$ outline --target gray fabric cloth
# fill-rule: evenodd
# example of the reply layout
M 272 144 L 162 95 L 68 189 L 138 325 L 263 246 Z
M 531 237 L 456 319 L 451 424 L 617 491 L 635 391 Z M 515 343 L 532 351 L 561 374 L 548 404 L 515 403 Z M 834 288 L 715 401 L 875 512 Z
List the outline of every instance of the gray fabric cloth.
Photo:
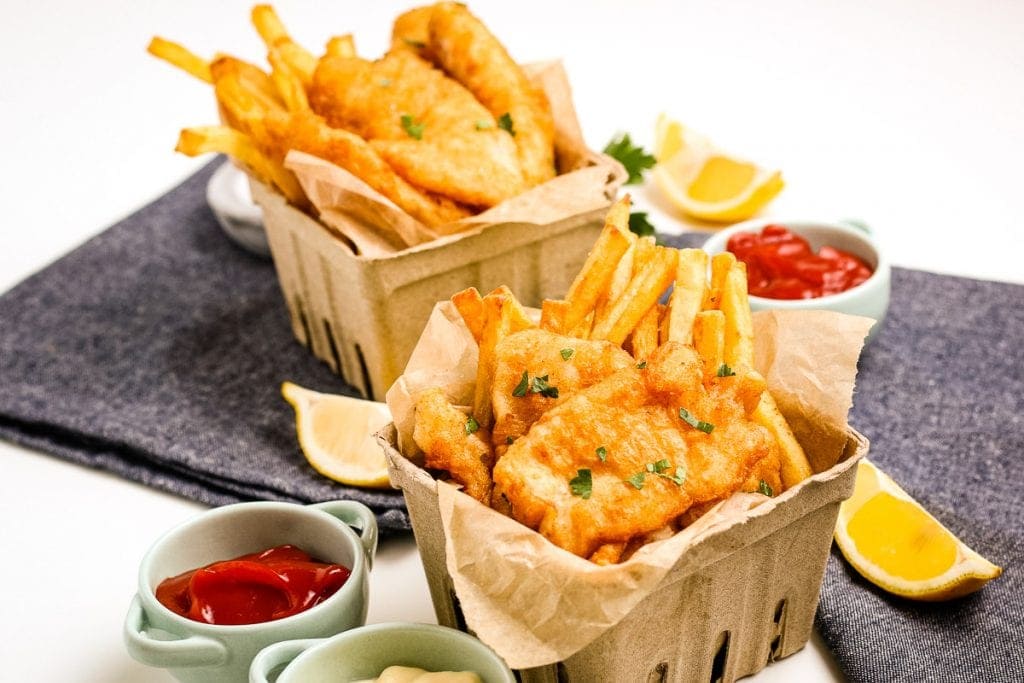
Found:
M 359 500 L 373 509 L 384 532 L 411 528 L 400 491 L 371 492 L 335 484 L 312 471 L 297 446 L 292 408 L 280 396 L 280 383 L 286 379 L 316 390 L 355 395 L 354 391 L 295 341 L 272 264 L 247 254 L 226 239 L 206 204 L 204 190 L 216 161 L 163 197 L 94 238 L 0 297 L 0 437 L 212 505 L 258 499 L 311 502 L 340 498 Z
M 296 445 L 292 412 L 278 392 L 286 378 L 311 388 L 345 394 L 353 391 L 293 339 L 272 266 L 237 249 L 222 235 L 207 207 L 203 192 L 211 167 L 0 297 L 0 437 L 213 505 L 258 498 L 304 502 L 347 497 L 371 505 L 386 531 L 410 528 L 399 492 L 372 493 L 333 484 L 310 470 Z M 1004 575 L 973 596 L 949 603 L 923 606 L 891 597 L 859 578 L 836 553 L 830 558 L 816 624 L 851 681 L 1024 681 L 1024 512 L 1024 354 L 1024 287 L 895 269 L 891 309 L 881 333 L 863 354 L 851 423 L 872 440 L 871 457 L 967 543 L 1005 569 Z M 707 235 L 693 234 L 666 240 L 677 246 L 698 246 Z

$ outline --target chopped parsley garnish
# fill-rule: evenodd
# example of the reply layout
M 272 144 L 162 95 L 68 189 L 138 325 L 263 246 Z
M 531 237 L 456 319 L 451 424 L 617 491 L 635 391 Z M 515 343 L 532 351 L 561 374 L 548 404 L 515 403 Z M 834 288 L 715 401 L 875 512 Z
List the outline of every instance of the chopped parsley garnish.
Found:
M 558 398 L 559 394 L 558 388 L 550 385 L 548 379 L 550 375 L 538 376 L 534 377 L 531 383 L 528 371 L 524 371 L 519 382 L 511 394 L 516 397 L 524 397 L 528 392 L 538 394 L 550 398 Z
M 595 451 L 598 457 L 601 462 L 605 462 L 607 459 L 607 450 L 605 446 L 599 446 Z
M 653 471 L 659 474 L 670 468 L 671 465 L 667 459 L 663 459 L 653 463 Z
M 548 382 L 548 375 L 538 377 L 534 377 L 530 391 L 550 398 L 558 398 L 559 394 L 557 387 L 551 386 Z
M 529 385 L 529 377 L 527 371 L 523 371 L 521 379 L 511 394 L 516 397 L 523 397 L 526 395 Z
M 647 361 L 642 361 L 635 366 L 639 369 L 645 369 L 647 366 Z
M 679 417 L 691 426 L 706 433 L 710 433 L 714 430 L 714 425 L 703 420 L 699 420 L 691 414 L 686 409 L 681 407 L 679 410 Z
M 645 473 L 641 471 L 633 475 L 624 481 L 634 486 L 637 490 L 641 490 L 643 488 L 645 479 Z
M 466 434 L 472 434 L 479 430 L 479 424 L 473 416 L 469 416 L 466 421 L 465 426 L 465 430 Z
M 390 87 L 391 83 L 392 83 L 390 79 L 386 78 L 382 78 L 379 82 L 380 87 Z
M 771 486 L 766 482 L 763 479 L 759 481 L 758 492 L 768 497 L 774 497 L 774 492 Z
M 567 361 L 573 356 L 574 352 L 574 348 L 563 348 L 560 352 L 562 359 Z
M 417 49 L 422 49 L 426 47 L 426 43 L 422 41 L 412 39 L 403 37 L 402 40 L 408 45 Z
M 510 113 L 506 112 L 499 117 L 497 122 L 499 128 L 508 132 L 511 136 L 515 137 L 516 133 L 514 129 L 514 125 Z
M 494 127 L 494 123 L 488 120 L 482 119 L 475 121 L 475 127 L 477 131 L 484 130 L 488 130 Z
M 508 436 L 507 436 L 505 441 L 506 445 L 511 445 L 514 443 L 515 439 L 510 435 Z
M 400 122 L 402 127 L 409 136 L 417 140 L 421 140 L 425 126 L 423 123 L 416 123 L 411 115 L 406 114 L 401 116 Z
M 572 494 L 586 499 L 590 498 L 592 491 L 592 474 L 590 469 L 585 468 L 577 470 L 577 476 L 570 480 L 569 484 Z
M 674 477 L 659 471 L 657 475 L 662 478 L 670 480 L 678 486 L 682 486 L 685 480 L 685 471 L 680 466 L 675 469 Z
M 655 157 L 646 153 L 641 146 L 634 145 L 628 133 L 621 133 L 617 138 L 613 138 L 606 146 L 603 152 L 619 161 L 625 168 L 628 174 L 626 184 L 634 184 L 640 182 L 644 171 L 653 167 L 656 162 Z
M 726 377 L 735 376 L 736 373 L 733 370 L 728 364 L 722 363 L 717 371 L 717 377 Z
M 631 232 L 641 237 L 648 236 L 656 235 L 656 228 L 647 218 L 648 212 L 632 212 L 629 216 L 628 224 Z

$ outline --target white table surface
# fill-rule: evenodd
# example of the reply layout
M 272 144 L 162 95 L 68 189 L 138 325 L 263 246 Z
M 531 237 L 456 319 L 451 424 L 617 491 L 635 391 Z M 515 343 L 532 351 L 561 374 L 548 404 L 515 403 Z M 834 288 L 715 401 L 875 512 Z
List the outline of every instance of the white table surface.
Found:
M 656 115 L 664 109 L 732 150 L 783 169 L 789 185 L 770 210 L 776 215 L 861 218 L 874 226 L 897 265 L 1024 283 L 1019 205 L 1024 139 L 1024 3 L 935 1 L 818 3 L 790 0 L 708 3 L 598 1 L 587 4 L 532 1 L 472 3 L 520 61 L 564 58 L 588 142 L 599 148 L 619 129 L 649 143 Z M 113 222 L 164 192 L 205 162 L 172 153 L 179 127 L 215 122 L 209 88 L 143 53 L 150 36 L 158 32 L 208 56 L 219 49 L 257 60 L 263 51 L 247 20 L 249 3 L 184 0 L 153 2 L 4 2 L 0 30 L 0 121 L 5 140 L 0 155 L 0 290 L 5 290 Z M 138 560 L 162 531 L 203 509 L 197 504 L 6 443 L 0 443 L 0 592 L 0 647 L 5 681 L 170 681 L 168 674 L 134 663 L 121 646 L 121 623 L 135 585 Z M 276 6 L 297 40 L 317 49 L 331 33 L 355 32 L 361 54 L 376 55 L 384 47 L 392 18 L 406 3 L 322 3 L 283 1 Z M 412 540 L 385 543 L 372 578 L 370 620 L 434 621 L 422 571 Z M 755 681 L 824 681 L 840 676 L 817 636 L 806 650 L 759 673 Z M 662 230 L 683 229 L 650 187 L 634 191 Z

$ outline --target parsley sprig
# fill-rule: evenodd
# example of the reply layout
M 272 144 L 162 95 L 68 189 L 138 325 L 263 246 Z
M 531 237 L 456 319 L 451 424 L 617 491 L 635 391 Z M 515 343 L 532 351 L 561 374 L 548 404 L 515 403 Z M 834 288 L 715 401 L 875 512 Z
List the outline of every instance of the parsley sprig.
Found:
M 499 117 L 497 121 L 498 127 L 507 132 L 512 136 L 515 137 L 516 133 L 511 115 L 507 112 Z
M 735 376 L 735 372 L 728 364 L 722 363 L 719 367 L 717 371 L 717 377 L 728 377 Z
M 703 420 L 699 420 L 690 413 L 687 409 L 680 407 L 679 412 L 679 417 L 692 427 L 706 433 L 710 433 L 714 430 L 714 425 Z
M 617 137 L 612 139 L 604 149 L 604 153 L 614 158 L 624 166 L 628 174 L 626 184 L 635 184 L 641 182 L 644 171 L 653 167 L 656 162 L 655 157 L 649 154 L 639 145 L 634 145 L 628 133 L 622 133 Z
M 406 114 L 401 116 L 400 122 L 402 127 L 409 136 L 417 140 L 421 140 L 425 128 L 425 124 L 421 122 L 417 123 L 411 115 Z
M 538 394 L 550 398 L 558 398 L 559 394 L 558 388 L 549 384 L 549 375 L 539 376 L 535 376 L 531 382 L 528 372 L 524 370 L 519 382 L 511 394 L 516 397 L 522 397 L 526 396 L 527 392 Z
M 577 475 L 569 483 L 571 492 L 575 496 L 579 496 L 585 500 L 590 498 L 593 486 L 592 473 L 589 468 L 577 469 Z
M 641 237 L 648 236 L 652 236 L 656 235 L 656 228 L 648 219 L 648 212 L 632 212 L 629 216 L 628 225 L 631 232 Z
M 479 424 L 475 418 L 471 414 L 467 419 L 465 425 L 465 431 L 467 435 L 472 434 L 479 430 Z

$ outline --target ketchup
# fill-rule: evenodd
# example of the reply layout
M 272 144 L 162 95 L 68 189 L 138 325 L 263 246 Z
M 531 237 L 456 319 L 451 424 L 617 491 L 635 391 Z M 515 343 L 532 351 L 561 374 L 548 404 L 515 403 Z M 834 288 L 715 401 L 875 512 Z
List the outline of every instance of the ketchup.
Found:
M 311 608 L 333 595 L 349 578 L 350 570 L 342 565 L 320 562 L 311 558 L 309 554 L 292 545 L 282 545 L 264 551 L 210 564 L 164 580 L 156 589 L 156 599 L 173 612 L 193 620 L 210 624 L 229 625 L 260 623 L 290 616 Z
M 772 299 L 808 299 L 840 293 L 861 284 L 871 276 L 872 270 L 864 261 L 849 253 L 829 246 L 823 246 L 816 255 L 806 240 L 780 225 L 766 225 L 760 233 L 738 232 L 728 239 L 727 249 L 746 265 L 749 294 Z

